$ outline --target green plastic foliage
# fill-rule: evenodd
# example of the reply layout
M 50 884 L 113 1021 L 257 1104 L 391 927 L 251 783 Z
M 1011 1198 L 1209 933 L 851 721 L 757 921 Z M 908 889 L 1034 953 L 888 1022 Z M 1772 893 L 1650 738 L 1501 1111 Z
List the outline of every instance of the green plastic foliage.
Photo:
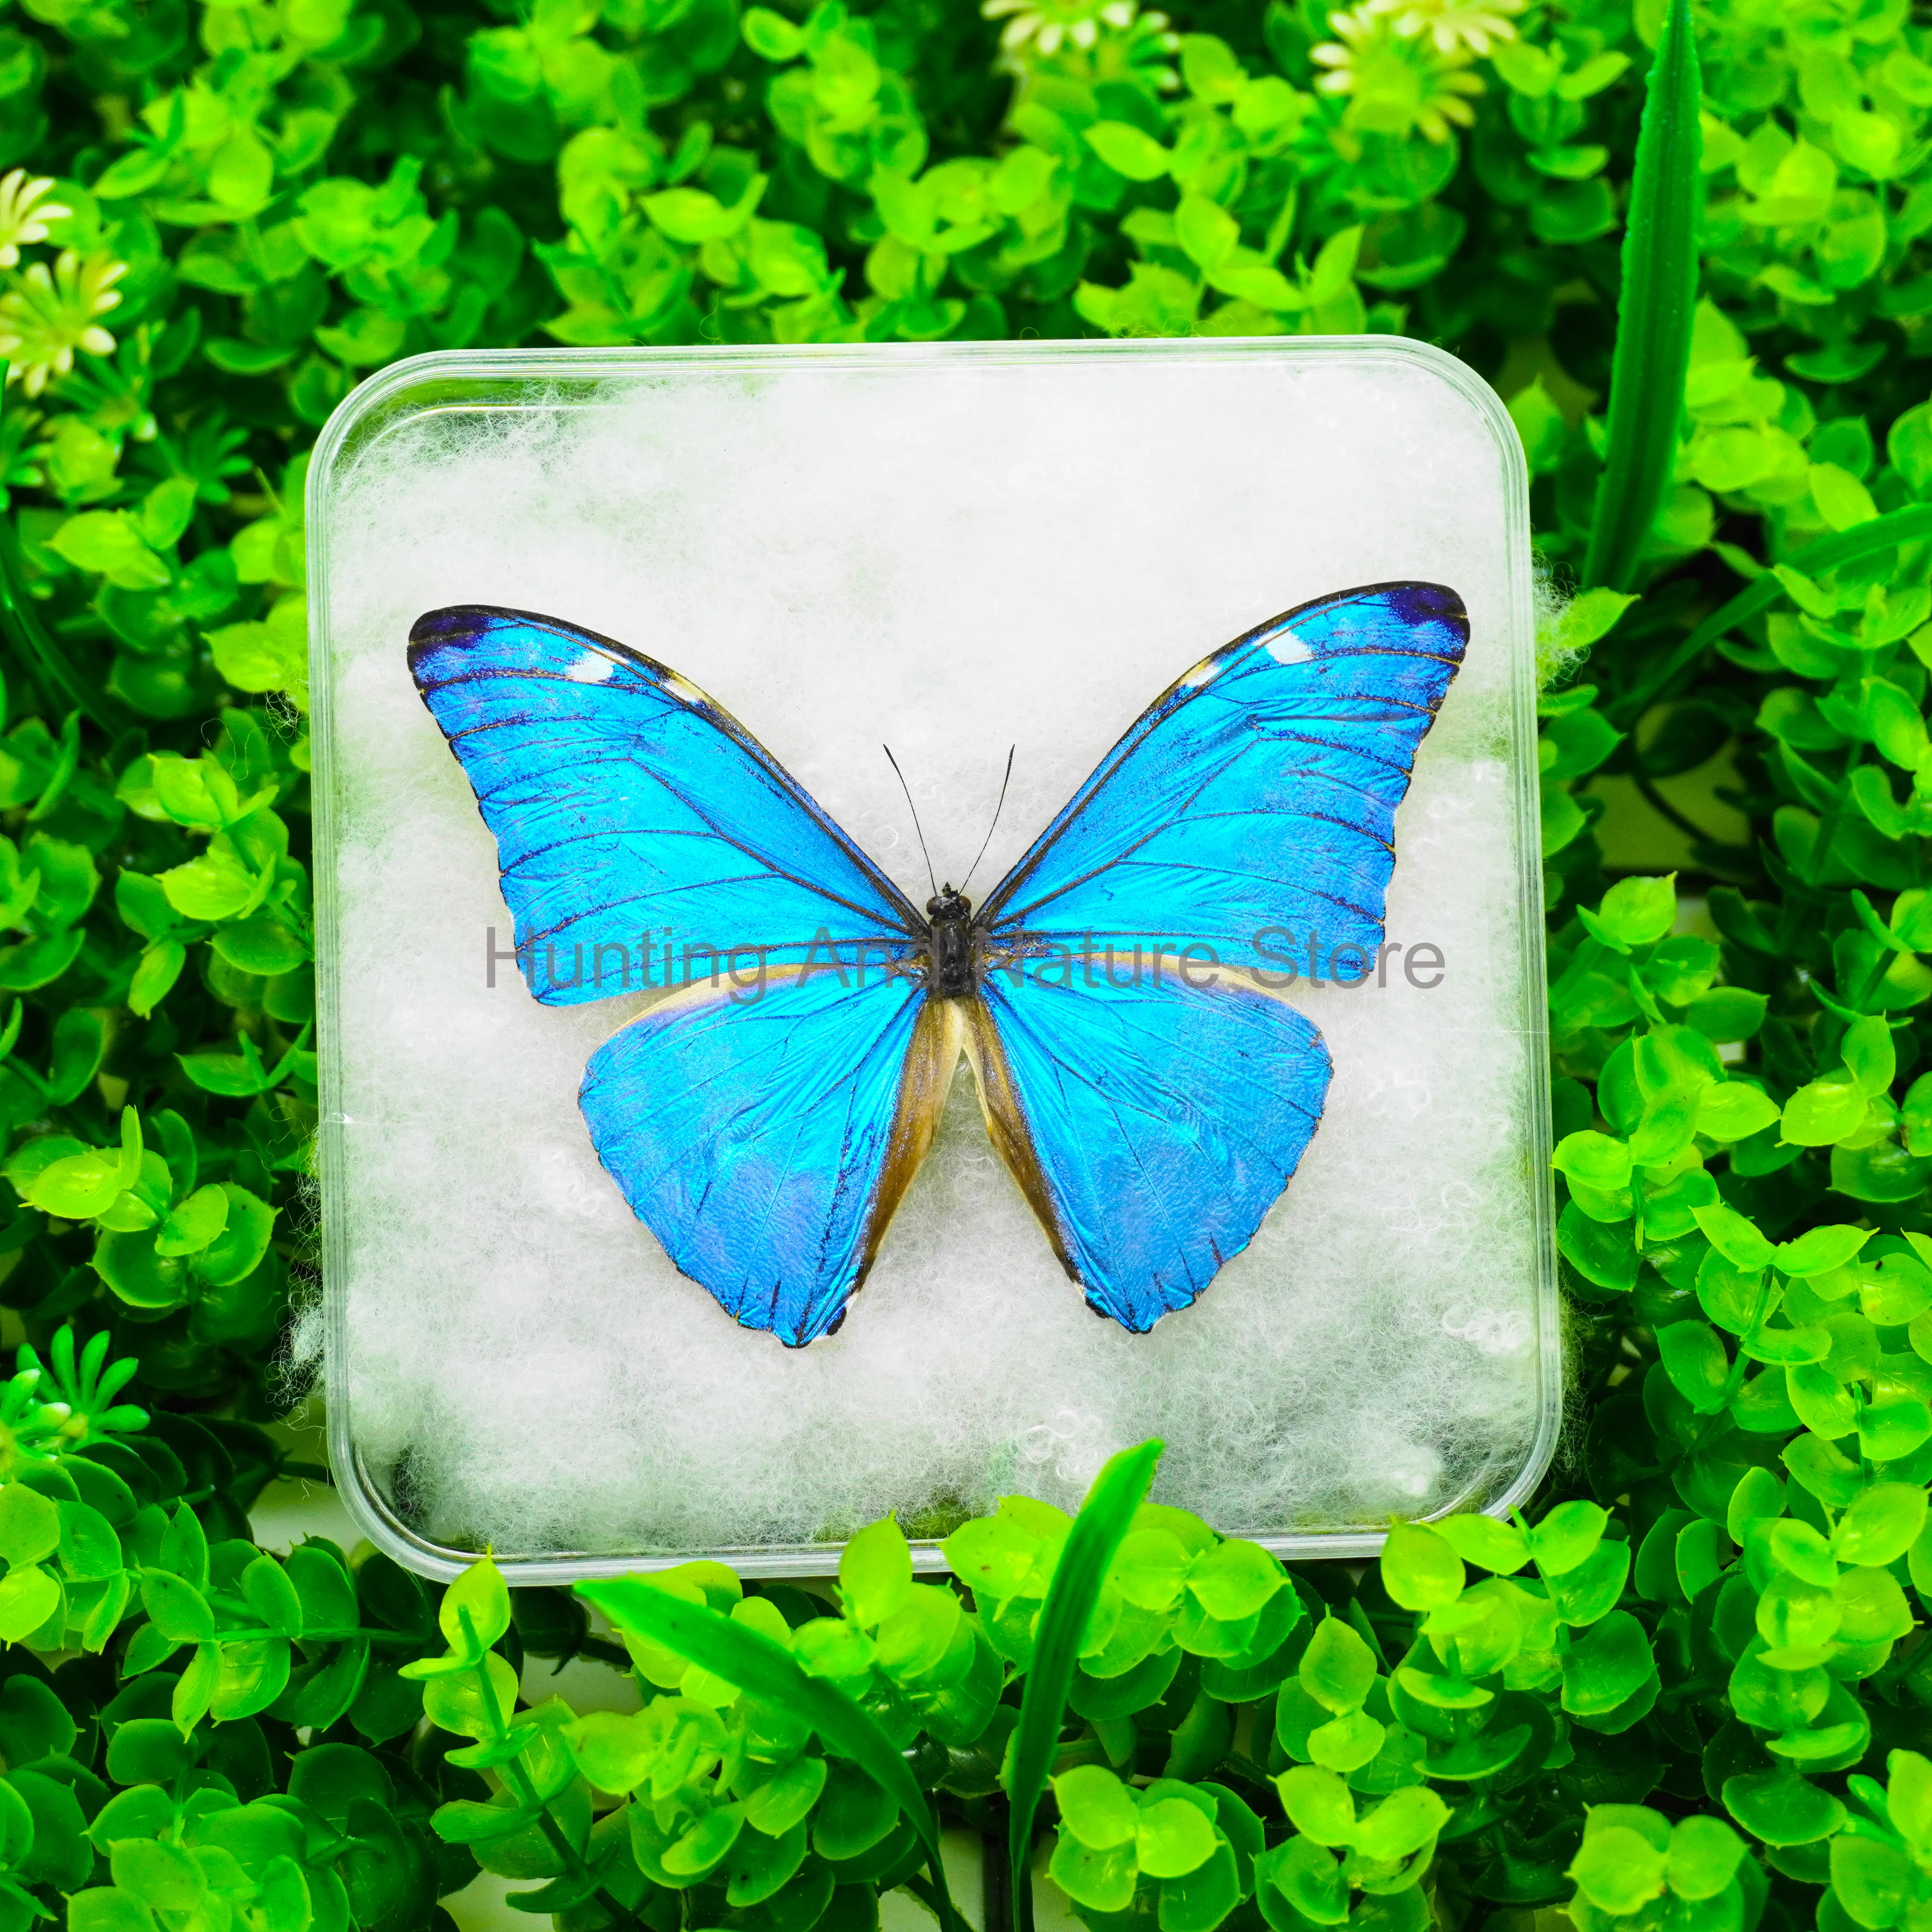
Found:
M 1377 1673 L 1375 1654 L 1364 1640 L 1346 1622 L 1331 1616 L 1324 1618 L 1317 1626 L 1300 1660 L 1298 1675 L 1301 1688 L 1325 1708 L 1337 1713 L 1360 1708 L 1374 1684 Z
M 902 1610 L 913 1598 L 913 1572 L 910 1550 L 896 1525 L 890 1519 L 860 1531 L 848 1544 L 838 1565 L 841 1589 L 848 1615 L 862 1625 L 880 1624 Z
M 1083 1913 L 1120 1913 L 1144 1898 L 1159 1922 L 1192 1925 L 1219 1923 L 1250 1890 L 1243 1865 L 1250 1872 L 1263 1835 L 1261 1822 L 1238 1796 L 1225 1787 L 1159 1778 L 1137 1790 L 1101 1766 L 1078 1767 L 1052 1781 L 1062 1826 L 1049 1870 L 1052 1880 Z
M 1549 10 L 1317 4 L 736 7 L 728 0 L 416 10 L 382 0 L 28 0 L 1 32 L 0 332 L 13 379 L 0 403 L 0 1292 L 19 1349 L 0 1396 L 0 1932 L 62 1918 L 77 1932 L 420 1932 L 484 1868 L 561 1932 L 868 1932 L 896 1888 L 936 1906 L 920 1826 L 993 1833 L 1046 1789 L 1058 1819 L 1034 1875 L 1100 1929 L 1422 1931 L 1498 1913 L 1677 1932 L 1920 1926 L 1932 1909 L 1932 1769 L 1921 1754 L 1932 1466 L 1932 448 L 1931 69 L 1910 9 L 1582 5 Z M 1130 1508 L 1106 1563 L 1048 1504 L 919 1498 L 856 1534 L 811 1595 L 694 1563 L 616 1586 L 647 1608 L 593 1632 L 582 1603 L 474 1568 L 446 1591 L 313 1538 L 281 1556 L 250 1540 L 248 1514 L 279 1473 L 318 1478 L 273 1432 L 284 1324 L 316 1276 L 308 1147 L 316 1123 L 303 486 L 314 434 L 354 383 L 397 357 L 439 348 L 1348 334 L 1370 330 L 1441 344 L 1506 393 L 1540 550 L 1576 595 L 1538 636 L 1556 1233 L 1574 1399 L 1564 1454 L 1521 1512 L 1394 1526 L 1377 1563 L 1292 1565 L 1174 1508 Z M 939 1540 L 952 1577 L 918 1580 L 908 1534 Z M 697 1658 L 667 1642 L 666 1616 L 708 1634 Z
M 938 1834 L 929 1804 L 887 1733 L 836 1684 L 808 1672 L 776 1631 L 759 1630 L 752 1621 L 687 1602 L 638 1578 L 580 1585 L 580 1594 L 621 1629 L 633 1630 L 652 1643 L 687 1659 L 724 1686 L 802 1720 L 834 1750 L 850 1760 L 910 1825 L 926 1849 L 944 1925 L 950 1916 Z M 736 1832 L 710 1826 L 722 1811 L 714 1809 L 662 1850 L 664 1870 L 687 1880 L 716 1866 L 730 1849 Z
M 1568 1909 L 1576 1925 L 1597 1932 L 1609 1922 L 1634 1918 L 1657 1901 L 1665 1900 L 1684 1923 L 1738 1923 L 1745 1912 L 1744 1893 L 1737 1875 L 1747 1854 L 1747 1846 L 1736 1831 L 1719 1820 L 1696 1814 L 1672 1823 L 1656 1810 L 1640 1806 L 1610 1804 L 1592 1806 L 1586 1816 L 1582 1844 L 1568 1870 L 1578 1888 Z
M 1847 1782 L 1857 1809 L 1831 1844 L 1829 1856 L 1830 1903 L 1846 1920 L 1873 1931 L 1907 1924 L 1921 1915 L 1932 1898 L 1932 1763 L 1918 1752 L 1896 1749 L 1886 1754 L 1887 1779 L 1882 1787 L 1869 1777 L 1855 1776 Z

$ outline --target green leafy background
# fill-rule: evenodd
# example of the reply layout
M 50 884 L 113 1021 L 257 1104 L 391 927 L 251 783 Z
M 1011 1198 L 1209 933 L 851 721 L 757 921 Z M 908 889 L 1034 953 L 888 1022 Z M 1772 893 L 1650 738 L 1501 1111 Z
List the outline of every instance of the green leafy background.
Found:
M 0 1342 L 16 1355 L 0 1422 L 0 1932 L 414 1932 L 488 1871 L 571 1932 L 872 1932 L 880 1903 L 989 1931 L 1069 1906 L 1100 1932 L 1617 1925 L 1657 1932 L 1932 1927 L 1932 917 L 1928 682 L 1932 656 L 1932 32 L 1891 0 L 1201 0 L 1168 17 L 1122 0 L 908 0 L 746 9 L 722 0 L 9 0 L 0 26 Z M 487 1558 L 446 1591 L 320 1538 L 265 1552 L 250 1516 L 321 1474 L 286 1412 L 279 1340 L 316 1285 L 307 1151 L 315 1120 L 302 486 L 314 433 L 364 372 L 435 347 L 1371 332 L 1420 335 L 1462 355 L 1504 394 L 1528 455 L 1540 548 L 1568 601 L 1546 626 L 1542 750 L 1560 1231 L 1576 1406 L 1559 1462 L 1526 1514 L 1394 1528 L 1378 1564 L 1296 1565 L 1143 1498 L 1155 1448 L 1103 1472 L 1081 1523 L 1021 1498 L 982 1520 L 875 1523 L 846 1547 L 836 1585 L 746 1584 L 718 1564 L 513 1598 Z M 942 1538 L 951 1576 L 916 1582 L 905 1534 Z

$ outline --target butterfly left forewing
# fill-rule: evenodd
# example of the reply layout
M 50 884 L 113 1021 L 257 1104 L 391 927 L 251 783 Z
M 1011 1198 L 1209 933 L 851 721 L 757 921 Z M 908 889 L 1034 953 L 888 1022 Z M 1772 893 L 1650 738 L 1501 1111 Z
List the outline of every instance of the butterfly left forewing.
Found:
M 537 998 L 549 1004 L 574 1004 L 632 989 L 574 970 L 601 946 L 639 946 L 646 931 L 719 950 L 762 946 L 774 963 L 798 963 L 816 935 L 839 950 L 868 945 L 909 957 L 919 921 L 905 899 L 744 728 L 689 682 L 654 660 L 563 620 L 493 607 L 460 606 L 427 613 L 413 627 L 408 658 L 420 694 L 469 778 L 498 848 L 502 886 Z

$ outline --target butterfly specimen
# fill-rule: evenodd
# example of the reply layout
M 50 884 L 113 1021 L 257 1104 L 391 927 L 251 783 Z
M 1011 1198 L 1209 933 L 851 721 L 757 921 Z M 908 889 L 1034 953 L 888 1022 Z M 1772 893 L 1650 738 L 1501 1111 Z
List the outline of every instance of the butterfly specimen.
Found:
M 626 1024 L 590 1058 L 578 1097 L 598 1158 L 676 1264 L 740 1322 L 802 1346 L 838 1326 L 928 1148 L 962 1050 L 973 1070 L 990 1136 L 1088 1304 L 1136 1333 L 1196 1300 L 1281 1194 L 1319 1123 L 1331 1070 L 1319 1030 L 1285 998 L 1284 958 L 1379 960 L 1396 808 L 1420 746 L 1462 658 L 1468 623 L 1457 595 L 1442 586 L 1400 582 L 1339 592 L 1274 617 L 1201 661 L 1153 702 L 979 907 L 948 884 L 920 912 L 734 719 L 676 672 L 620 644 L 551 617 L 477 605 L 432 610 L 413 626 L 408 658 L 420 693 L 469 778 L 499 850 L 502 887 L 532 993 L 552 1005 L 609 998 L 629 988 L 632 940 L 649 984 L 653 931 L 699 934 L 712 961 Z

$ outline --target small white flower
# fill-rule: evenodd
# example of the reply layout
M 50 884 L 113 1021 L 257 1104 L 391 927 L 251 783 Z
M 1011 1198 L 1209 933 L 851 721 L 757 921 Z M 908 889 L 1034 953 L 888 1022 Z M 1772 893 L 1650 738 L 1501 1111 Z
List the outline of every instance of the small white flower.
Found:
M 28 178 L 26 170 L 16 167 L 0 180 L 0 267 L 11 268 L 19 262 L 20 246 L 45 242 L 49 234 L 48 223 L 68 216 L 73 211 L 64 205 L 46 202 L 42 199 L 54 185 L 52 177 Z
M 102 254 L 83 260 L 72 249 L 64 250 L 50 270 L 44 262 L 35 262 L 27 268 L 20 286 L 0 299 L 0 355 L 8 361 L 8 381 L 20 380 L 28 395 L 39 396 L 51 375 L 65 375 L 72 368 L 76 349 L 94 356 L 110 356 L 117 346 L 114 336 L 94 320 L 119 304 L 122 295 L 112 285 L 128 272 L 128 265 Z
M 1097 45 L 1102 28 L 1124 32 L 1135 27 L 1137 20 L 1158 28 L 1166 25 L 1164 16 L 1139 16 L 1134 0 L 983 0 L 982 14 L 990 20 L 1012 15 L 1000 38 L 1003 50 L 1011 53 L 1031 42 L 1042 55 L 1050 57 L 1067 43 L 1082 52 L 1090 52 Z

